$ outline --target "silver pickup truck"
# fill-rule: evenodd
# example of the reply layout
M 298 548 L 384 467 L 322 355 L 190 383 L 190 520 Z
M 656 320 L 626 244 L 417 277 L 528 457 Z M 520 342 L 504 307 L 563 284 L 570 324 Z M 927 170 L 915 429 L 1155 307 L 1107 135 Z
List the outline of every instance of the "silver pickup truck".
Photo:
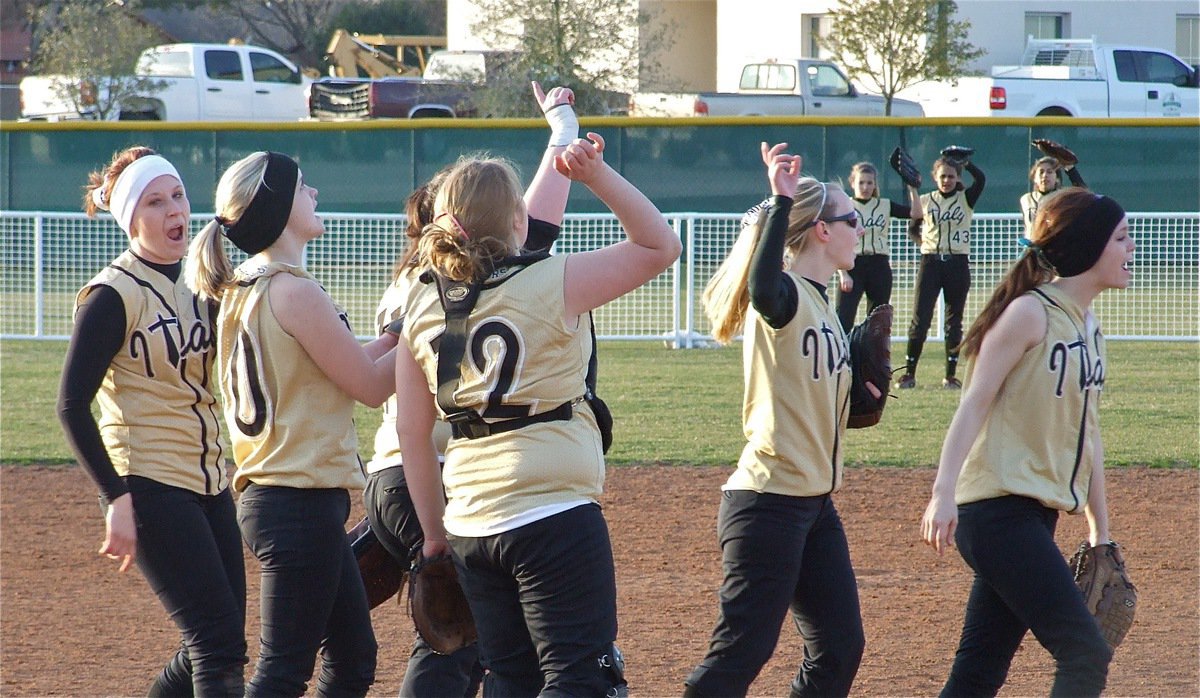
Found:
M 634 93 L 629 99 L 629 115 L 668 117 L 716 116 L 885 116 L 885 100 L 881 96 L 861 94 L 835 64 L 825 61 L 806 59 L 770 60 L 744 65 L 737 93 Z M 891 116 L 924 117 L 923 108 L 916 102 L 897 99 L 892 102 Z

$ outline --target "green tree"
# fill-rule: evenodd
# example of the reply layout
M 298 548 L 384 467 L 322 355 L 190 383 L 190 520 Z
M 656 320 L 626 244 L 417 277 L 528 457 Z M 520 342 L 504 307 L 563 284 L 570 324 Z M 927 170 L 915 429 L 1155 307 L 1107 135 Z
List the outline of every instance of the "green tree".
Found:
M 541 116 L 529 93 L 529 80 L 537 79 L 548 89 L 556 84 L 570 87 L 575 93 L 577 111 L 581 114 L 606 114 L 625 108 L 628 90 L 633 89 L 647 72 L 655 69 L 657 55 L 671 46 L 670 25 L 656 24 L 655 37 L 646 37 L 651 18 L 632 0 L 475 0 L 476 12 L 472 30 L 486 45 L 514 50 L 510 60 L 502 61 L 500 71 L 488 71 L 486 85 L 472 96 L 482 114 L 494 116 Z
M 160 35 L 119 6 L 88 2 L 48 3 L 39 9 L 39 33 L 34 60 L 35 72 L 51 75 L 53 89 L 58 97 L 75 108 L 78 113 L 105 119 L 125 100 L 136 95 L 152 94 L 163 87 L 162 81 L 134 75 L 135 62 L 143 50 L 160 43 Z
M 898 91 L 928 80 L 952 80 L 967 74 L 967 66 L 987 53 L 967 40 L 970 22 L 953 18 L 958 6 L 953 0 L 841 0 L 832 12 L 829 35 L 817 38 L 846 68 L 851 78 L 862 80 L 885 98 L 885 113 L 890 116 L 893 98 Z

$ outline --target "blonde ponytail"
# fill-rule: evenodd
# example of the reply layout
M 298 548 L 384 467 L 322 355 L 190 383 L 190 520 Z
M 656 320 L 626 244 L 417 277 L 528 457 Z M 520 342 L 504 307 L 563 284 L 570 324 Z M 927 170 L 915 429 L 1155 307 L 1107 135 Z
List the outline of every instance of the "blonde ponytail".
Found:
M 211 220 L 193 240 L 189 247 L 189 252 L 185 265 L 185 280 L 189 289 L 203 300 L 214 300 L 219 302 L 224 290 L 233 279 L 233 265 L 224 248 L 220 225 L 216 220 Z

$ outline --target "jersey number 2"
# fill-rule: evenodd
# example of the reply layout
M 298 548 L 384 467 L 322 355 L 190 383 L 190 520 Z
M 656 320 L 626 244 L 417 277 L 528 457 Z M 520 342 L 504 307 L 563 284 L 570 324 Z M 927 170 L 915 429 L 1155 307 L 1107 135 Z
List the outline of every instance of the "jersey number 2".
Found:
M 490 363 L 493 376 L 489 377 L 492 384 L 487 396 L 487 405 L 480 416 L 496 419 L 508 419 L 527 416 L 531 413 L 528 405 L 505 404 L 505 398 L 516 390 L 523 362 L 523 339 L 515 327 L 501 320 L 489 319 L 477 326 L 472 334 L 469 345 L 470 359 L 474 369 L 482 375 L 486 375 Z

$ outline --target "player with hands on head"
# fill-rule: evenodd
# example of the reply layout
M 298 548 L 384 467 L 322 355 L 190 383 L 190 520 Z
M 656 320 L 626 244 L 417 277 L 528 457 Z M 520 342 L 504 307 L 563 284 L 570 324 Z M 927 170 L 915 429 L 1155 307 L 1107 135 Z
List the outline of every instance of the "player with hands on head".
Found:
M 1040 202 L 1047 195 L 1059 189 L 1062 183 L 1063 170 L 1073 186 L 1086 187 L 1085 182 L 1077 168 L 1078 158 L 1068 147 L 1054 141 L 1039 138 L 1031 142 L 1044 155 L 1033 163 L 1028 176 L 1033 190 L 1022 195 L 1019 200 L 1024 226 L 1024 238 L 1029 238 Z
M 212 377 L 215 358 L 215 307 L 195 297 L 181 278 L 189 237 L 190 204 L 180 175 L 171 163 L 148 147 L 136 146 L 117 152 L 105 168 L 90 175 L 84 207 L 89 217 L 109 210 L 130 244 L 76 294 L 73 328 L 59 387 L 58 414 L 68 441 L 79 463 L 98 486 L 105 513 L 105 539 L 98 553 L 118 561 L 121 573 L 135 563 L 179 629 L 182 645 L 152 683 L 148 695 L 241 696 L 247 659 L 244 625 L 246 594 L 244 565 L 233 499 L 229 491 Z M 94 400 L 100 404 L 99 423 L 90 411 Z
M 962 333 L 963 316 L 971 281 L 969 261 L 971 226 L 974 208 L 985 186 L 985 175 L 970 159 L 974 149 L 948 145 L 934 163 L 932 172 L 937 188 L 919 198 L 920 237 L 919 244 L 921 255 L 915 284 L 913 313 L 908 332 L 905 372 L 896 384 L 897 389 L 916 388 L 916 370 L 933 316 L 938 296 L 943 296 L 945 303 L 944 333 L 946 357 L 944 388 L 959 389 L 962 383 L 956 376 Z M 964 189 L 960 179 L 964 169 L 972 175 L 973 183 Z
M 718 341 L 728 343 L 741 333 L 743 340 L 744 374 L 743 427 L 747 442 L 734 472 L 723 487 L 717 525 L 725 577 L 719 592 L 719 614 L 706 655 L 686 680 L 684 696 L 743 696 L 774 651 L 784 616 L 790 611 L 805 644 L 805 656 L 790 687 L 791 696 L 848 695 L 865 646 L 857 588 L 845 533 L 831 495 L 843 485 L 842 454 L 850 400 L 850 362 L 846 335 L 828 298 L 826 284 L 836 270 L 852 268 L 863 229 L 851 200 L 839 187 L 801 176 L 801 157 L 786 152 L 787 143 L 759 146 L 773 195 L 769 204 L 742 232 L 703 293 L 705 308 Z
M 350 490 L 361 490 L 365 483 L 353 420 L 356 401 L 378 408 L 392 392 L 390 378 L 397 336 L 388 332 L 361 346 L 350 327 L 346 314 L 303 266 L 305 245 L 327 232 L 316 210 L 318 190 L 307 183 L 295 159 L 277 152 L 256 152 L 234 163 L 221 175 L 214 198 L 218 214 L 194 240 L 187 270 L 189 285 L 202 296 L 218 301 L 218 372 L 236 467 L 232 486 L 240 491 L 239 522 L 245 543 L 261 564 L 260 650 L 254 673 L 246 688 L 246 696 L 303 696 L 320 652 L 323 661 L 316 689 L 322 695 L 364 696 L 374 680 L 376 649 L 365 588 L 345 528 L 351 507 Z M 249 257 L 234 269 L 222 245 L 226 238 Z
M 607 526 L 597 500 L 602 490 L 604 469 L 600 426 L 587 398 L 585 380 L 592 341 L 589 311 L 633 290 L 662 273 L 681 253 L 680 239 L 649 200 L 603 161 L 604 139 L 591 132 L 554 157 L 557 172 L 586 186 L 614 212 L 628 238 L 604 248 L 566 255 L 517 255 L 526 242 L 528 215 L 516 174 L 505 160 L 467 157 L 456 165 L 437 190 L 433 223 L 425 228 L 419 243 L 419 268 L 432 280 L 410 294 L 396 359 L 397 429 L 406 480 L 424 535 L 422 554 L 431 559 L 450 551 L 477 625 L 485 695 L 606 695 L 623 683 L 612 654 L 617 630 L 615 571 Z M 446 448 L 444 470 L 439 466 L 432 428 L 440 414 L 455 426 Z
M 1098 696 L 1103 689 L 1112 652 L 1091 615 L 1054 540 L 1059 513 L 1086 513 L 1091 546 L 1110 542 L 1098 405 L 1107 373 L 1105 341 L 1091 304 L 1102 291 L 1128 287 L 1135 247 L 1124 211 L 1113 199 L 1071 187 L 1048 198 L 1041 204 L 1028 249 L 1003 278 L 965 338 L 962 351 L 970 361 L 965 391 L 945 437 L 931 498 L 921 521 L 921 538 L 941 554 L 953 543 L 974 573 L 961 639 L 943 696 L 995 695 L 1003 684 L 1012 658 L 1028 629 L 1053 656 L 1057 666 L 1050 696 Z
M 849 270 L 838 270 L 839 282 L 836 305 L 843 329 L 849 332 L 853 326 L 860 302 L 865 293 L 868 303 L 867 314 L 879 306 L 890 304 L 893 282 L 888 235 L 891 218 L 911 219 L 913 211 L 920 211 L 918 187 L 920 180 L 918 175 L 914 184 L 905 183 L 911 207 L 879 196 L 878 171 L 870 162 L 858 162 L 851 169 L 849 181 L 852 192 L 852 203 L 866 232 L 859 242 L 854 267 Z
M 424 539 L 404 474 L 396 427 L 397 396 L 391 395 L 383 407 L 383 418 L 375 436 L 373 457 L 367 464 L 367 483 L 364 492 L 364 505 L 370 527 L 381 545 L 406 571 L 414 563 L 412 551 L 419 549 Z M 528 217 L 528 234 L 524 249 L 530 252 L 547 251 L 559 236 L 571 182 L 554 168 L 555 158 L 578 136 L 578 124 L 572 105 L 575 97 L 569 88 L 555 87 L 546 93 L 536 81 L 532 83 L 533 94 L 551 126 L 551 134 L 537 171 L 524 196 Z M 475 696 L 484 673 L 474 643 L 450 653 L 436 652 L 419 632 L 415 637 L 400 690 L 400 696 Z M 425 227 L 434 222 L 434 204 L 439 187 L 455 166 L 451 165 L 439 171 L 429 182 L 412 192 L 406 203 L 408 246 L 398 262 L 395 278 L 382 297 L 376 314 L 378 331 L 402 326 L 407 301 L 415 286 L 420 288 L 418 244 Z M 450 436 L 449 422 L 436 421 L 433 433 L 440 463 Z

